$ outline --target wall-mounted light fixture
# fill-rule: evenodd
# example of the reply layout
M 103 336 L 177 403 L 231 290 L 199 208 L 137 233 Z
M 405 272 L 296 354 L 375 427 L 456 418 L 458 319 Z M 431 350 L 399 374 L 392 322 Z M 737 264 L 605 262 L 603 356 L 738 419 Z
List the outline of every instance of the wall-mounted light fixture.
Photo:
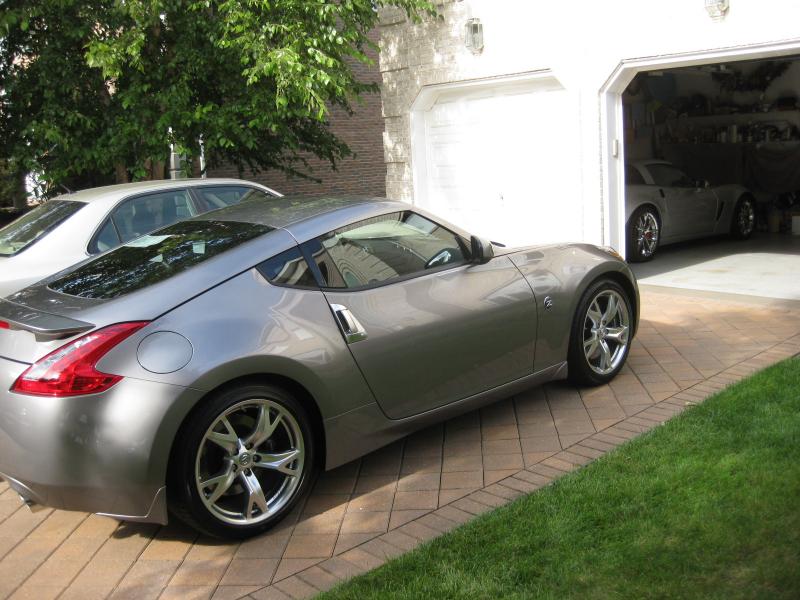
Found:
M 469 18 L 465 24 L 464 36 L 465 45 L 473 54 L 477 54 L 481 53 L 484 47 L 483 26 L 479 18 Z
M 729 8 L 729 0 L 705 0 L 705 8 L 709 15 L 713 20 L 718 21 L 724 18 Z

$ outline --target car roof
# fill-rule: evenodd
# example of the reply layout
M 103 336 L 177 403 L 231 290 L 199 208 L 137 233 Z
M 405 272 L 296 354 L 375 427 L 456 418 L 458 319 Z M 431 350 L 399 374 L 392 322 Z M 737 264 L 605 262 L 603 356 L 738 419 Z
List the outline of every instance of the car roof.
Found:
M 126 197 L 136 194 L 196 186 L 219 185 L 249 185 L 261 189 L 270 190 L 264 186 L 250 181 L 231 178 L 188 178 L 172 180 L 153 180 L 91 188 L 57 196 L 52 200 L 73 201 L 88 203 L 106 202 L 112 204 Z
M 248 201 L 195 216 L 192 220 L 236 221 L 264 225 L 275 228 L 286 228 L 298 223 L 317 220 L 332 224 L 340 221 L 335 215 L 376 214 L 411 209 L 409 205 L 383 198 L 367 197 L 309 197 L 287 196 L 266 202 Z

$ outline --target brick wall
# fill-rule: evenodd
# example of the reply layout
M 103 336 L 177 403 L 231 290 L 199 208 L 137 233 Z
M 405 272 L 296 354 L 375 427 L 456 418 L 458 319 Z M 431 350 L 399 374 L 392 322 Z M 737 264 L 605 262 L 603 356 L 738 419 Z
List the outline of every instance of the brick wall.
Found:
M 328 162 L 310 156 L 309 163 L 313 170 L 311 174 L 322 181 L 321 183 L 296 177 L 291 177 L 279 171 L 268 171 L 254 175 L 247 170 L 242 174 L 242 178 L 259 182 L 287 195 L 313 196 L 326 194 L 337 195 L 362 195 L 382 197 L 386 195 L 386 167 L 384 160 L 382 135 L 384 130 L 380 93 L 363 95 L 363 102 L 354 104 L 355 113 L 351 116 L 337 108 L 332 109 L 330 115 L 331 130 L 346 143 L 356 155 L 340 162 L 336 171 L 331 169 Z M 373 55 L 374 65 L 355 64 L 354 69 L 359 82 L 380 82 L 377 55 Z M 240 177 L 235 166 L 224 166 L 209 171 L 209 177 Z M 373 37 L 376 42 L 380 33 L 376 31 Z

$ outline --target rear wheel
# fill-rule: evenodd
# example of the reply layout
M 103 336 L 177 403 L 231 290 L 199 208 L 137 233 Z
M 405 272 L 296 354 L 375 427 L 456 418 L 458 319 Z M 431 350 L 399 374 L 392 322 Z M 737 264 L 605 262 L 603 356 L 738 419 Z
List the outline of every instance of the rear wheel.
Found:
M 623 367 L 628 355 L 632 332 L 632 311 L 631 302 L 625 290 L 615 282 L 608 280 L 600 280 L 589 287 L 580 301 L 574 318 L 569 349 L 569 376 L 572 381 L 579 384 L 598 385 L 606 383 L 615 377 Z
M 314 472 L 314 447 L 310 421 L 304 407 L 283 389 L 272 386 L 251 384 L 234 387 L 214 396 L 190 419 L 176 443 L 176 450 L 171 470 L 171 508 L 177 517 L 208 535 L 229 538 L 244 538 L 256 535 L 270 528 L 287 514 L 311 485 Z
M 648 206 L 642 206 L 635 210 L 628 223 L 627 232 L 627 257 L 630 262 L 644 262 L 652 259 L 656 252 L 660 241 L 660 220 L 655 209 Z
M 755 204 L 754 200 L 751 196 L 745 195 L 740 198 L 735 206 L 731 226 L 731 235 L 737 239 L 748 239 L 752 234 L 755 228 Z

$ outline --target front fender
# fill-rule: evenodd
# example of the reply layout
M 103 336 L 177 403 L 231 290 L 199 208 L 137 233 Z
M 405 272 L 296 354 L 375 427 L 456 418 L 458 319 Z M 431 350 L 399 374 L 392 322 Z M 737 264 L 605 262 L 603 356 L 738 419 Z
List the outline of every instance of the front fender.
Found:
M 602 277 L 610 277 L 625 287 L 630 294 L 634 316 L 633 320 L 634 332 L 638 327 L 638 321 L 640 300 L 635 277 L 626 263 L 598 247 L 586 244 L 568 244 L 525 250 L 514 254 L 510 257 L 533 288 L 536 296 L 539 322 L 535 359 L 535 370 L 541 370 L 563 362 L 567 359 L 571 329 L 579 301 L 591 283 Z

